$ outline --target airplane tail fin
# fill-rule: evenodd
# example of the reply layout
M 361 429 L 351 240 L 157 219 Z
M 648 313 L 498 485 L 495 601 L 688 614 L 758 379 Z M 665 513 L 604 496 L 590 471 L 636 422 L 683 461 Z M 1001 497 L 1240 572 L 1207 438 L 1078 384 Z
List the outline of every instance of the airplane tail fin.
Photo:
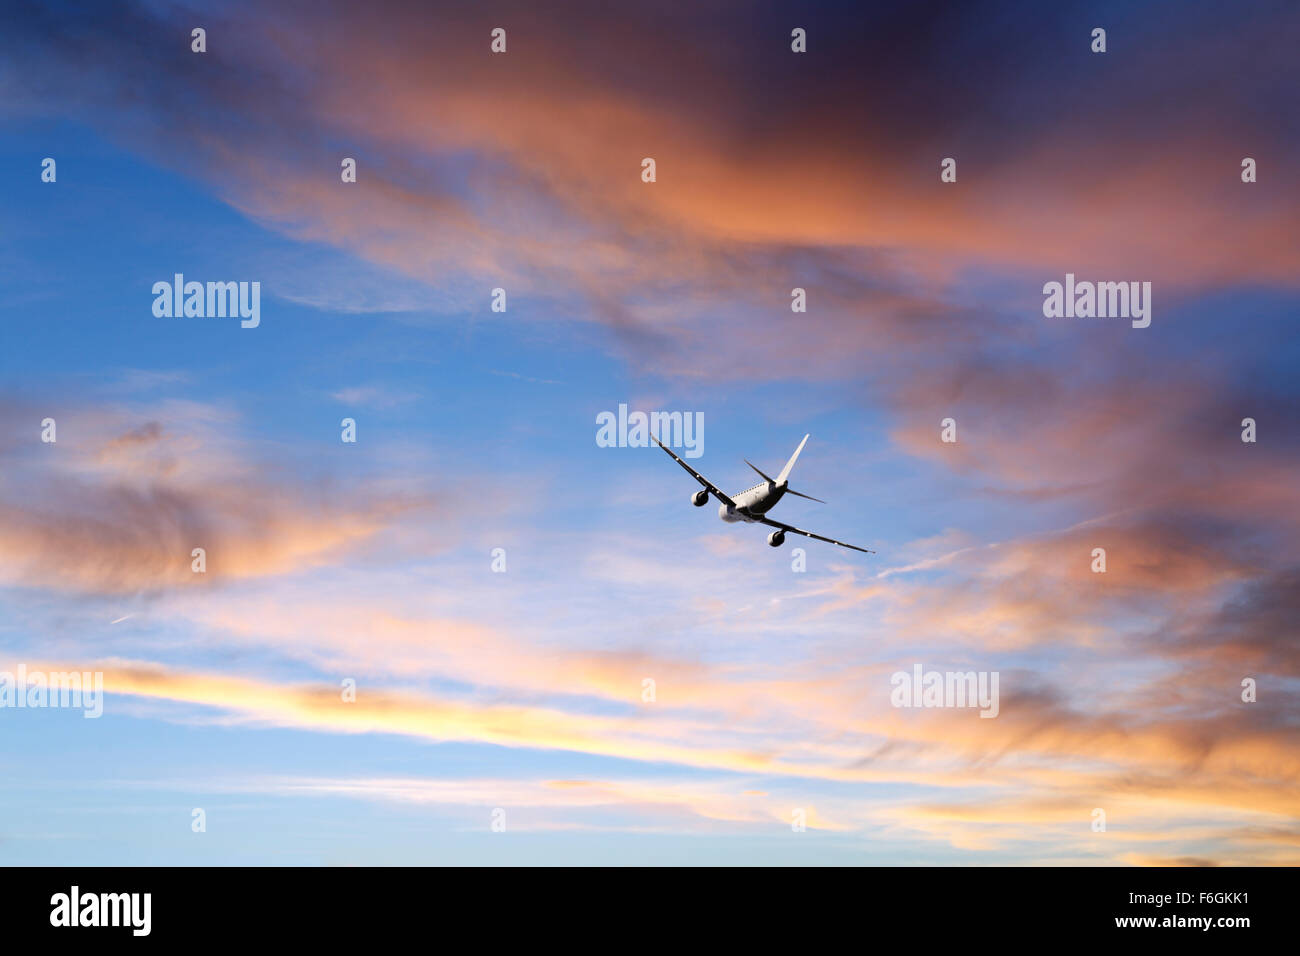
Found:
M 780 472 L 777 481 L 778 484 L 785 481 L 788 477 L 793 468 L 798 457 L 810 436 L 806 434 L 798 447 Z

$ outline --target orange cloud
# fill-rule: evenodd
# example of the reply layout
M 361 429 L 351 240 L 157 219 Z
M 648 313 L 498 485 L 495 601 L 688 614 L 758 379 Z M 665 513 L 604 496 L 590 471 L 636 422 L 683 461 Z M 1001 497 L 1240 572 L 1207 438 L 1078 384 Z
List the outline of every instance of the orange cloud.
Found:
M 130 423 L 131 413 L 120 409 L 70 410 L 59 415 L 59 442 L 50 445 L 18 444 L 7 460 L 7 483 L 0 491 L 0 580 L 16 585 L 85 594 L 124 594 L 210 586 L 218 582 L 295 573 L 326 563 L 365 544 L 404 515 L 432 509 L 432 499 L 415 494 L 358 495 L 351 499 L 285 483 L 265 465 L 242 456 L 231 417 L 212 408 L 188 403 L 165 403 L 143 424 Z M 196 547 L 206 551 L 206 572 L 192 570 Z

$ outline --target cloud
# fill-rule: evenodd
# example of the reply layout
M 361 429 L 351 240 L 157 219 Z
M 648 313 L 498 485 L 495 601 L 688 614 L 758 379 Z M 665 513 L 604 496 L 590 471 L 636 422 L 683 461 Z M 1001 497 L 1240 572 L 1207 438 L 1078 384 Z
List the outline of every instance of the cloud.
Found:
M 744 789 L 734 781 L 684 781 L 670 778 L 626 779 L 440 779 L 411 777 L 328 778 L 287 777 L 262 779 L 210 788 L 294 796 L 330 796 L 448 808 L 487 827 L 487 810 L 499 807 L 507 812 L 507 825 L 513 830 L 566 829 L 716 832 L 718 823 L 740 828 L 771 828 L 774 821 L 789 826 L 793 818 L 790 798 Z M 826 818 L 811 806 L 801 807 L 807 828 L 815 830 L 848 830 L 849 826 Z
M 898 711 L 874 719 L 869 727 L 840 720 L 819 732 L 842 737 L 848 727 L 858 740 L 868 733 L 890 741 L 891 754 L 853 767 L 823 744 L 784 753 L 770 742 L 761 753 L 745 747 L 720 724 L 687 732 L 679 715 L 595 715 L 539 706 L 491 703 L 444 695 L 395 691 L 362 682 L 354 703 L 345 702 L 337 686 L 270 683 L 252 678 L 165 668 L 142 662 L 108 661 L 88 665 L 28 664 L 29 670 L 100 669 L 110 703 L 117 694 L 212 709 L 228 715 L 223 721 L 336 734 L 378 733 L 547 751 L 565 750 L 628 761 L 741 775 L 742 780 L 680 786 L 575 781 L 549 784 L 555 794 L 518 784 L 481 787 L 401 781 L 303 783 L 299 790 L 388 799 L 476 804 L 486 800 L 536 806 L 643 805 L 737 823 L 789 819 L 790 806 L 828 805 L 831 818 L 810 816 L 815 828 L 858 829 L 887 826 L 938 837 L 958 847 L 982 851 L 1034 841 L 1039 848 L 1062 841 L 1061 829 L 1086 834 L 1092 808 L 1104 807 L 1114 839 L 1100 854 L 1116 858 L 1138 842 L 1222 845 L 1219 854 L 1284 859 L 1286 841 L 1261 840 L 1261 834 L 1292 831 L 1300 766 L 1278 755 L 1294 748 L 1294 730 L 1281 723 L 1272 731 L 1220 715 L 1135 726 L 1114 714 L 1093 716 L 1065 709 L 1049 694 L 1004 700 L 1002 716 L 993 721 L 967 720 L 951 712 L 934 712 L 917 721 Z M 755 802 L 742 794 L 758 778 L 836 782 L 840 784 L 905 783 L 976 794 L 959 802 L 877 796 L 868 812 L 852 812 L 837 798 L 802 799 L 786 784 L 779 799 Z
M 370 386 L 350 386 L 333 392 L 330 397 L 341 404 L 363 406 L 381 409 L 390 409 L 418 399 L 419 395 L 415 393 L 400 393 L 381 386 L 372 385 Z
M 419 495 L 343 496 L 299 483 L 286 484 L 264 463 L 244 456 L 232 417 L 216 408 L 188 403 L 165 403 L 152 409 L 141 423 L 129 408 L 69 409 L 59 413 L 59 442 L 44 445 L 18 415 L 6 415 L 6 483 L 0 490 L 0 580 L 8 584 L 78 594 L 124 594 L 210 587 L 226 581 L 287 574 L 329 563 L 366 544 L 404 516 L 433 510 L 433 500 Z M 192 571 L 194 548 L 206 550 L 206 573 Z
M 1239 118 L 1228 126 L 1206 126 L 1203 114 L 1169 106 L 1187 100 L 1235 103 L 1206 73 L 1230 77 L 1238 98 L 1268 100 L 1290 61 L 1274 43 L 1278 23 L 1231 23 L 1257 40 L 1257 57 L 1236 63 L 1210 42 L 1213 14 L 1162 22 L 1161 83 L 1151 84 L 1146 63 L 1109 60 L 1093 97 L 1080 97 L 1038 45 L 1011 28 L 998 38 L 1019 68 L 994 71 L 972 34 L 919 32 L 908 14 L 891 15 L 917 42 L 908 58 L 921 89 L 901 90 L 886 66 L 897 56 L 884 25 L 829 24 L 818 39 L 826 54 L 774 57 L 757 33 L 728 54 L 693 13 L 577 6 L 587 38 L 584 57 L 572 57 L 571 26 L 565 18 L 540 18 L 523 3 L 501 9 L 517 39 L 506 56 L 488 55 L 480 20 L 462 11 L 389 3 L 363 17 L 345 5 L 228 8 L 213 24 L 211 52 L 198 59 L 174 41 L 179 21 L 145 6 L 75 18 L 26 17 L 19 69 L 31 70 L 55 105 L 97 119 L 131 103 L 129 129 L 165 163 L 195 170 L 246 214 L 301 240 L 329 243 L 409 276 L 433 279 L 450 309 L 478 302 L 486 278 L 546 299 L 557 286 L 577 292 L 565 302 L 635 343 L 653 343 L 674 369 L 691 375 L 704 369 L 697 322 L 704 314 L 737 330 L 762 321 L 765 334 L 736 337 L 726 361 L 706 365 L 712 375 L 760 373 L 782 357 L 824 366 L 950 338 L 987 337 L 995 325 L 1024 326 L 948 300 L 952 280 L 966 268 L 1002 268 L 1024 277 L 1024 297 L 1035 311 L 1044 274 L 1139 271 L 1169 297 L 1173 288 L 1243 281 L 1293 285 L 1300 260 L 1288 233 L 1300 200 L 1263 182 L 1244 188 L 1235 168 L 1245 140 L 1260 154 L 1284 149 L 1280 131 Z M 814 304 L 794 336 L 779 321 L 793 284 L 810 286 Z M 354 143 L 363 172 L 355 188 L 336 182 L 337 142 Z M 960 151 L 960 182 L 939 184 L 938 160 Z M 991 91 L 1013 91 L 1036 102 L 1029 113 L 1008 109 Z M 99 81 L 70 88 L 59 67 L 72 61 Z M 660 165 L 659 182 L 640 183 L 640 160 L 652 152 Z M 143 62 L 168 82 L 140 83 Z M 1142 136 L 1158 108 L 1162 136 Z M 345 60 L 371 64 L 364 73 L 336 69 Z M 1129 137 L 1120 150 L 1102 133 Z M 834 50 L 855 54 L 837 67 Z M 726 29 L 747 31 L 733 15 Z M 1044 28 L 1062 28 L 1044 12 Z

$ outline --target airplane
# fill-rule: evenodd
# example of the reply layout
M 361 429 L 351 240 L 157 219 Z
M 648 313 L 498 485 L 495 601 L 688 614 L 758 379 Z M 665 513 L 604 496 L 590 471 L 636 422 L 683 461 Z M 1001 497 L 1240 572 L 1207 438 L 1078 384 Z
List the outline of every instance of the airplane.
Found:
M 780 547 L 784 542 L 786 533 L 793 533 L 865 553 L 875 552 L 778 522 L 765 516 L 786 493 L 822 503 L 826 503 L 788 487 L 788 477 L 798 457 L 810 436 L 806 435 L 775 480 L 767 475 L 745 458 L 746 463 L 763 478 L 763 482 L 733 496 L 728 496 L 679 457 L 655 436 L 651 436 L 660 447 L 704 487 L 690 497 L 696 507 L 703 507 L 711 494 L 719 500 L 719 516 L 724 522 L 733 523 L 737 522 L 760 523 L 777 529 L 769 534 L 767 540 L 771 547 Z

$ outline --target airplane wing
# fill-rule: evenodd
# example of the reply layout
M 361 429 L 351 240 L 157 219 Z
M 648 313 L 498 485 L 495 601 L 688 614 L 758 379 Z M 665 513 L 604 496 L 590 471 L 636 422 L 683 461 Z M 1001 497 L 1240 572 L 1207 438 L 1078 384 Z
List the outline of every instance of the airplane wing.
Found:
M 706 489 L 721 501 L 734 509 L 736 505 L 732 499 L 700 474 L 652 435 L 653 440 L 683 468 L 689 473 Z
M 757 515 L 750 515 L 755 521 L 789 532 L 830 543 L 839 546 L 867 553 L 876 553 L 869 549 L 865 549 L 788 525 Z

